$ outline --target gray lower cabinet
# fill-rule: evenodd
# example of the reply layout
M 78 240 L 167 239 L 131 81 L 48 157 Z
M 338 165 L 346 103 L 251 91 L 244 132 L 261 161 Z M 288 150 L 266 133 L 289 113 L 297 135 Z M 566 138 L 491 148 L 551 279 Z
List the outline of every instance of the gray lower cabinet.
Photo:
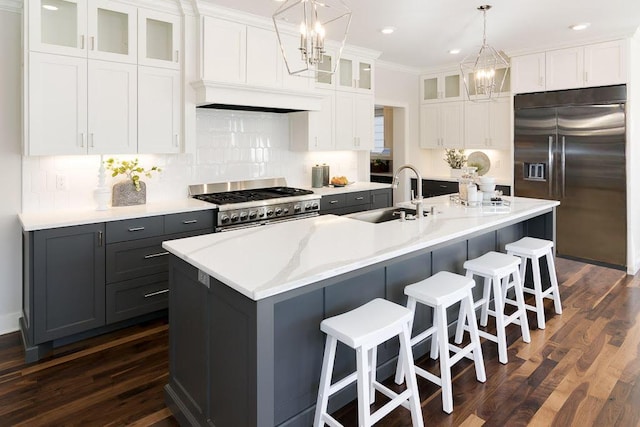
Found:
M 458 193 L 458 182 L 456 181 L 428 180 L 424 179 L 422 181 L 422 187 L 423 197 L 432 197 L 450 194 Z M 496 185 L 496 190 L 502 191 L 503 195 L 507 196 L 511 195 L 511 187 L 503 185 Z M 411 188 L 415 193 L 416 189 L 416 178 L 411 178 Z
M 213 232 L 214 215 L 212 210 L 130 219 L 126 220 L 34 231 L 23 233 L 24 265 L 23 292 L 23 316 L 20 323 L 25 342 L 25 357 L 28 362 L 39 360 L 56 346 L 138 322 L 146 317 L 161 314 L 168 306 L 168 253 L 161 248 L 164 241 Z
M 24 322 L 28 328 L 30 341 L 37 343 L 49 341 L 95 328 L 105 324 L 105 264 L 104 223 L 78 226 L 36 231 L 25 236 L 25 246 L 29 253 L 25 266 L 27 277 L 24 292 L 25 299 L 23 303 L 25 310 Z
M 384 189 L 355 192 L 341 193 L 331 195 L 323 196 L 320 203 L 320 214 L 330 214 L 341 215 L 373 209 L 388 207 L 392 206 L 392 188 Z

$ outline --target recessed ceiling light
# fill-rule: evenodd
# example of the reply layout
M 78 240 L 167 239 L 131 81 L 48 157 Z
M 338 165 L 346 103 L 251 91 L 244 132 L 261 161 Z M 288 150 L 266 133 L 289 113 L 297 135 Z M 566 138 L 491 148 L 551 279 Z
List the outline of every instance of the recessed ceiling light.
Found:
M 58 7 L 52 5 L 46 4 L 45 3 L 42 7 L 47 10 L 54 11 L 58 10 Z
M 587 28 L 592 24 L 588 23 L 580 23 L 578 24 L 572 25 L 569 27 L 570 29 L 578 31 L 583 30 Z
M 447 52 L 450 54 L 451 54 L 455 55 L 460 53 L 462 51 L 459 49 L 452 49 Z
M 382 34 L 392 34 L 396 29 L 395 27 L 387 26 L 389 27 L 385 27 L 380 30 Z

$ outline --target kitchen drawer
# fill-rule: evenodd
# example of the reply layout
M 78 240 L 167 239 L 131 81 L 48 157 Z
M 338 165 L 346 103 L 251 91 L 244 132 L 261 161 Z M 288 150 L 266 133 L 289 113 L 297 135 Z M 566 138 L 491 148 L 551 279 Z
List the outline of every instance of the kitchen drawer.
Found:
M 162 242 L 169 239 L 163 236 L 149 238 L 108 244 L 106 248 L 106 283 L 113 283 L 157 273 L 168 271 L 168 252 L 162 248 Z
M 345 193 L 346 203 L 347 206 L 353 206 L 366 204 L 370 204 L 370 191 L 362 191 L 360 192 Z
M 164 230 L 166 234 L 185 232 L 193 230 L 209 229 L 213 232 L 215 210 L 206 210 L 204 211 L 198 211 L 167 215 L 165 216 L 164 225 Z
M 106 323 L 109 324 L 167 308 L 168 306 L 168 272 L 148 276 L 140 279 L 130 280 L 112 284 L 106 285 Z
M 321 213 L 325 213 L 323 211 L 327 210 L 340 208 L 346 206 L 346 196 L 345 192 L 340 194 L 328 195 L 322 197 L 320 201 L 320 209 Z
M 423 192 L 430 195 L 437 196 L 456 193 L 459 191 L 458 182 L 450 181 L 445 181 L 427 180 L 423 182 Z
M 152 237 L 164 234 L 164 216 L 152 216 L 133 219 L 109 222 L 106 223 L 106 244 L 112 243 Z

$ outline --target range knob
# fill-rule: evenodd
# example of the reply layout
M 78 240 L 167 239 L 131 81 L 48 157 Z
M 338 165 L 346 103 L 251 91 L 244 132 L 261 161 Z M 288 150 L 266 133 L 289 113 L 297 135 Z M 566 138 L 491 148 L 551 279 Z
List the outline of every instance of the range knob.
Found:
M 220 219 L 220 221 L 222 224 L 226 224 L 229 223 L 230 219 L 228 215 L 222 215 Z
M 283 211 L 282 212 L 282 208 L 276 208 L 275 210 L 275 214 L 276 216 L 281 215 Z
M 236 222 L 240 219 L 239 218 L 238 214 L 232 214 L 230 218 L 231 220 L 231 222 Z
M 289 213 L 289 209 L 288 208 L 284 208 L 283 210 L 283 214 L 285 214 L 285 215 Z
M 255 211 L 250 211 L 248 215 L 250 220 L 252 220 L 256 219 L 257 215 L 257 212 Z
M 240 215 L 240 221 L 246 221 L 248 216 L 247 212 L 241 212 Z
M 305 211 L 311 210 L 312 208 L 311 204 L 310 203 L 306 203 L 304 209 L 305 207 Z
M 312 206 L 311 206 L 313 210 L 319 209 L 319 205 L 318 202 L 313 202 Z
M 265 212 L 266 211 L 262 210 L 258 212 L 258 217 L 261 218 L 265 217 Z
M 268 209 L 266 212 L 267 217 L 272 217 L 274 215 L 274 211 L 272 209 Z
M 295 205 L 294 208 L 294 213 L 298 213 L 301 212 L 302 209 L 300 205 Z

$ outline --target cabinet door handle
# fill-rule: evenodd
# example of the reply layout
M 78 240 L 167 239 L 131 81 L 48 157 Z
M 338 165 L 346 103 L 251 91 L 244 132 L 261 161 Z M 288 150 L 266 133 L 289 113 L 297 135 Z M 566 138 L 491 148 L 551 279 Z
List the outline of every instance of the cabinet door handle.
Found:
M 176 134 L 174 136 L 174 145 L 175 147 L 179 147 L 180 143 L 179 145 L 179 136 L 180 135 Z
M 90 38 L 90 49 L 93 50 L 94 50 L 95 46 L 95 38 L 96 37 L 92 36 Z
M 159 295 L 164 294 L 169 292 L 169 289 L 163 289 L 165 290 L 161 290 L 147 294 L 144 295 L 144 298 L 148 298 Z
M 103 233 L 102 231 L 98 231 L 98 247 L 102 247 L 103 245 Z
M 356 200 L 364 200 L 364 197 L 358 197 L 356 198 L 354 199 Z
M 194 219 L 192 220 L 185 220 L 181 223 L 186 224 L 193 224 L 198 222 L 198 220 Z
M 175 53 L 175 59 L 176 57 L 175 62 L 177 62 L 178 63 L 180 59 L 179 58 L 179 50 L 176 50 Z
M 159 257 L 169 255 L 169 252 L 158 252 L 160 253 L 149 254 L 144 256 L 144 259 L 150 259 Z
M 91 133 L 89 135 L 89 145 L 92 149 L 94 146 L 94 135 L 95 134 Z
M 318 136 L 314 137 L 314 143 L 315 145 L 313 146 L 318 147 L 318 137 L 316 137 Z
M 82 35 L 80 37 L 80 49 L 84 50 L 85 48 L 85 37 L 86 36 Z
M 338 202 L 338 200 L 332 200 L 328 203 L 333 204 L 339 203 Z
M 585 83 L 588 83 L 589 81 L 588 73 L 586 70 L 584 73 L 584 79 Z
M 139 227 L 133 227 L 128 229 L 129 232 L 133 232 L 146 230 L 145 229 L 145 227 L 143 226 Z
M 442 185 L 442 184 L 438 186 L 441 188 L 445 188 L 445 189 L 449 187 L 446 185 Z
M 80 136 L 80 147 L 84 148 L 85 146 L 85 133 L 81 133 Z

